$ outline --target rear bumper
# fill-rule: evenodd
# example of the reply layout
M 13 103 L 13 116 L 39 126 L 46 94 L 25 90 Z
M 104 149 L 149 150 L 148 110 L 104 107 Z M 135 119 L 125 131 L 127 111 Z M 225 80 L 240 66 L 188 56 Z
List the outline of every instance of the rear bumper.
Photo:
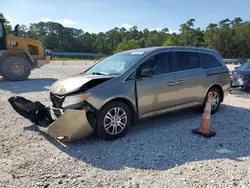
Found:
M 44 105 L 37 101 L 35 102 L 30 101 L 22 97 L 11 97 L 8 101 L 15 110 L 18 113 L 25 118 L 30 120 L 33 124 L 37 126 L 40 131 L 54 138 L 61 139 L 65 141 L 71 141 L 80 139 L 92 134 L 94 130 L 89 123 L 86 114 L 88 110 L 78 110 L 68 109 L 63 112 L 56 120 L 52 119 L 50 111 L 50 108 L 45 107 Z
M 228 96 L 230 93 L 230 84 L 226 84 L 228 85 L 223 86 L 223 89 L 224 97 Z

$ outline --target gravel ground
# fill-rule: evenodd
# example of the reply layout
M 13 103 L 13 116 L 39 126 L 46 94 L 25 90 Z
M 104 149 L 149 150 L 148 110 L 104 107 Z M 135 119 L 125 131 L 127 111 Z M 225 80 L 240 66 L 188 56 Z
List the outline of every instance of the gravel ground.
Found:
M 29 80 L 16 83 L 0 79 L 0 114 L 1 118 L 0 125 L 0 187 L 15 187 L 19 188 L 38 187 L 85 187 L 89 188 L 96 187 L 113 187 L 117 188 L 138 187 L 171 187 L 175 188 L 184 187 L 250 187 L 250 126 L 249 122 L 250 116 L 250 99 L 231 95 L 226 98 L 219 111 L 211 119 L 212 129 L 218 134 L 209 140 L 191 134 L 191 129 L 198 127 L 202 116 L 196 110 L 182 111 L 166 115 L 140 122 L 138 126 L 133 127 L 127 135 L 121 139 L 110 141 L 104 141 L 92 136 L 77 142 L 65 144 L 59 142 L 40 133 L 25 119 L 17 114 L 8 104 L 7 99 L 14 95 L 20 95 L 32 100 L 38 100 L 49 105 L 47 89 L 56 79 L 79 72 L 87 67 L 84 62 L 70 63 L 54 62 L 49 65 L 33 71 Z

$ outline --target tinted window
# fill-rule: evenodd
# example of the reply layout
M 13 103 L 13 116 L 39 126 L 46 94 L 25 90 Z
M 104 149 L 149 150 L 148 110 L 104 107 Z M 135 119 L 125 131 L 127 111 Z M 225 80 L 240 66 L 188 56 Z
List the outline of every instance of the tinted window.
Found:
M 4 31 L 3 30 L 3 26 L 0 22 L 0 38 L 4 37 L 3 36 Z
M 177 71 L 193 69 L 199 68 L 199 63 L 198 54 L 194 52 L 176 52 L 177 67 Z
M 163 53 L 157 54 L 151 57 L 143 63 L 143 64 L 140 69 L 140 70 L 145 69 L 152 69 L 154 73 L 154 75 L 158 75 L 166 73 L 169 73 L 171 71 L 170 68 L 170 53 L 166 52 L 168 53 Z
M 202 68 L 206 69 L 218 67 L 223 65 L 212 55 L 203 53 L 200 53 L 199 56 L 201 67 Z
M 28 46 L 28 52 L 32 55 L 39 55 L 39 50 L 37 46 L 29 45 Z

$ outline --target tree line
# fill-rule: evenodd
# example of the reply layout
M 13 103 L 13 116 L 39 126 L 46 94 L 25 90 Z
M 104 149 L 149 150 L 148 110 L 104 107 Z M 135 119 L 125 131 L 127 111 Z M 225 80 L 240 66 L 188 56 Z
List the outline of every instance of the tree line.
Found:
M 224 58 L 250 58 L 250 21 L 244 21 L 239 17 L 237 17 L 232 20 L 226 19 L 222 20 L 217 23 L 210 23 L 204 30 L 194 27 L 195 19 L 191 19 L 180 25 L 179 33 L 169 33 L 169 29 L 165 28 L 159 31 L 155 30 L 151 31 L 147 30 L 149 29 L 139 30 L 136 25 L 129 29 L 122 27 L 120 28 L 116 27 L 106 32 L 92 33 L 86 32 L 80 29 L 65 27 L 62 24 L 54 22 L 47 22 L 31 23 L 29 26 L 21 25 L 19 31 L 19 35 L 23 35 L 29 38 L 43 41 L 48 49 L 50 49 L 55 52 L 77 52 L 94 53 L 111 54 L 129 49 L 149 47 L 160 46 L 189 46 L 210 48 L 218 50 Z M 9 35 L 13 34 L 13 28 L 7 20 L 6 25 L 6 30 Z M 0 17 L 4 18 L 4 14 L 0 13 Z

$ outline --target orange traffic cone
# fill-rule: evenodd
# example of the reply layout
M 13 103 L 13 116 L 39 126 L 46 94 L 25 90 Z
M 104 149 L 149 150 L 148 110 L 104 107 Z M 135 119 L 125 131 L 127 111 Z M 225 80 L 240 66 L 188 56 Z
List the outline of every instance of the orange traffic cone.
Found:
M 211 110 L 211 106 L 212 94 L 211 91 L 208 95 L 207 103 L 206 104 L 202 118 L 200 125 L 201 126 L 197 129 L 193 129 L 192 131 L 195 135 L 196 134 L 209 138 L 212 137 L 216 135 L 216 133 L 210 130 L 210 124 Z

